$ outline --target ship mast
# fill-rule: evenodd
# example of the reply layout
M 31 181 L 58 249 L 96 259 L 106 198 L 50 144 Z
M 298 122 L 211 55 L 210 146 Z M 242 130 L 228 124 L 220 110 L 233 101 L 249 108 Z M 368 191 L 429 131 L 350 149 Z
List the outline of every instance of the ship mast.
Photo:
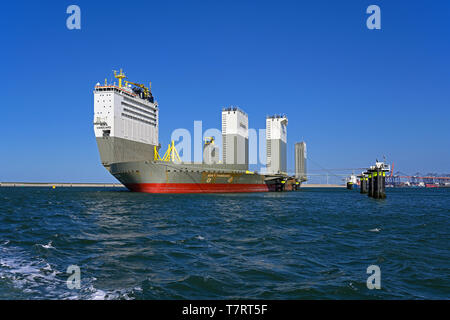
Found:
M 120 70 L 120 72 L 118 75 L 116 70 L 114 70 L 114 76 L 117 80 L 118 79 L 119 84 L 119 88 L 122 88 L 122 79 L 126 78 L 126 76 L 123 72 L 121 68 Z

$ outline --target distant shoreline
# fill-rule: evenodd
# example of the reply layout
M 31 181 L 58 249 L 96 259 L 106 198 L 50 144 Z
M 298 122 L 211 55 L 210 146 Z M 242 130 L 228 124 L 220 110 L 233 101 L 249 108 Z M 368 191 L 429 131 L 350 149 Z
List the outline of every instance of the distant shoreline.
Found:
M 126 187 L 119 183 L 71 183 L 49 182 L 40 183 L 38 182 L 0 182 L 0 187 L 51 187 L 49 188 L 56 187 L 105 187 L 124 188 Z M 300 188 L 344 188 L 346 185 L 326 184 L 302 184 Z
M 35 182 L 0 182 L 0 187 L 56 187 L 124 187 L 122 184 L 118 183 L 69 183 L 47 182 L 43 183 Z

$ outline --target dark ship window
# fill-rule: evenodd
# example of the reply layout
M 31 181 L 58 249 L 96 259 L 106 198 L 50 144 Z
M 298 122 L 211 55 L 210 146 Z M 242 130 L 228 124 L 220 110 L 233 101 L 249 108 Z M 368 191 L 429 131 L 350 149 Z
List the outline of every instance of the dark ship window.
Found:
M 109 137 L 110 135 L 110 131 L 112 130 L 103 130 L 103 137 Z

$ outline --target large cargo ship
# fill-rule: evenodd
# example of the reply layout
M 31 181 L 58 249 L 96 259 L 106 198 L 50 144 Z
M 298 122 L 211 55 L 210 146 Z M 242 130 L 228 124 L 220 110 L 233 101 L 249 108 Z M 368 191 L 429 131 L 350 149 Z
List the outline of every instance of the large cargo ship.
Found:
M 109 172 L 131 191 L 154 193 L 214 193 L 237 192 L 266 192 L 272 188 L 270 183 L 266 183 L 266 176 L 248 170 L 248 121 L 244 112 L 237 108 L 230 108 L 223 110 L 222 126 L 224 161 L 218 161 L 217 156 L 213 157 L 216 161 L 197 163 L 188 163 L 182 162 L 172 141 L 165 155 L 161 157 L 159 153 L 160 145 L 158 140 L 159 114 L 159 107 L 151 92 L 151 86 L 131 82 L 126 80 L 125 74 L 121 71 L 113 73 L 118 83 L 108 83 L 106 79 L 104 84 L 97 83 L 94 89 L 94 130 L 102 164 Z M 207 144 L 214 145 L 214 139 L 210 139 Z M 226 119 L 234 120 L 226 124 Z M 240 147 L 244 152 L 236 152 Z M 214 147 L 207 149 L 216 152 Z M 279 180 L 284 179 L 281 174 Z

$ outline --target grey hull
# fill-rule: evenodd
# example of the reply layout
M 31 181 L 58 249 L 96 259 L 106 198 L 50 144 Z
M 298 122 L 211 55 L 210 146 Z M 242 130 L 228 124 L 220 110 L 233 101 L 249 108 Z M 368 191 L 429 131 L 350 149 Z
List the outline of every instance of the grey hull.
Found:
M 134 161 L 153 159 L 154 157 L 154 145 L 138 142 L 116 137 L 98 137 L 96 138 L 101 160 L 102 164 L 109 170 L 110 165 L 114 163 L 118 163 Z
M 110 172 L 130 190 L 154 193 L 194 193 L 199 192 L 203 193 L 216 192 L 264 192 L 268 191 L 267 185 L 265 184 L 263 175 L 248 172 L 241 170 L 235 170 L 234 166 L 220 164 L 215 165 L 184 163 L 177 163 L 158 161 L 140 161 L 136 162 L 116 163 L 110 166 Z

